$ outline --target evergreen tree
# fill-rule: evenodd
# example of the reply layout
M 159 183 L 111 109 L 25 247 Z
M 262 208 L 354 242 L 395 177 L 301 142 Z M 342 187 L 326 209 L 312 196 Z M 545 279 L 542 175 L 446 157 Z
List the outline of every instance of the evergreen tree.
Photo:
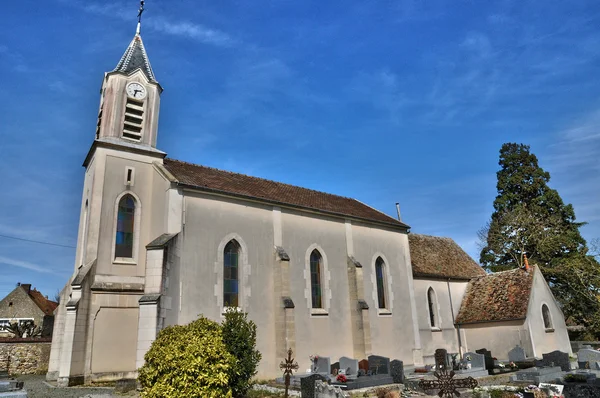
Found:
M 530 152 L 529 146 L 515 143 L 505 143 L 500 150 L 500 170 L 497 174 L 497 186 L 498 194 L 494 202 L 494 211 L 490 221 L 479 233 L 482 248 L 480 258 L 481 265 L 491 271 L 500 271 L 523 266 L 523 255 L 526 254 L 532 264 L 539 266 L 554 294 L 562 306 L 565 317 L 574 323 L 584 326 L 595 335 L 600 336 L 600 320 L 597 314 L 600 309 L 599 291 L 600 281 L 598 275 L 600 267 L 594 256 L 588 254 L 587 244 L 578 229 L 586 223 L 576 222 L 575 213 L 572 205 L 564 203 L 557 191 L 548 187 L 550 175 L 540 167 L 536 156 Z

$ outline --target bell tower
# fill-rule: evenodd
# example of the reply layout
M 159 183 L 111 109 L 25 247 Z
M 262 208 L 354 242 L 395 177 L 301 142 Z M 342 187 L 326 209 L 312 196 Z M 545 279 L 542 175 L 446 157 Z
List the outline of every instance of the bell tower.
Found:
M 95 137 L 96 140 L 118 143 L 134 144 L 156 148 L 158 119 L 162 88 L 156 79 L 147 55 L 140 32 L 140 22 L 138 18 L 136 33 L 114 70 L 105 73 L 101 90 L 101 97 Z M 140 8 L 139 19 L 144 8 Z

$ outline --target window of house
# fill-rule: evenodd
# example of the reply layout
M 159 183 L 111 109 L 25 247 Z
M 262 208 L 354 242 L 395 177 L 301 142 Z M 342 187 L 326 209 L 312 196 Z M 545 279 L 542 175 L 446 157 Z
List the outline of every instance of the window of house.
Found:
M 321 281 L 322 265 L 322 257 L 319 251 L 315 249 L 312 252 L 310 256 L 310 264 L 311 286 L 311 296 L 312 308 L 323 308 L 322 303 L 322 285 Z
M 235 240 L 231 240 L 225 247 L 224 252 L 224 272 L 223 277 L 224 281 L 223 288 L 223 302 L 225 307 L 239 307 L 239 262 L 240 246 Z
M 427 295 L 429 315 L 430 325 L 433 329 L 438 327 L 438 320 L 436 316 L 436 309 L 437 305 L 436 298 L 434 290 L 430 287 L 428 290 Z
M 117 222 L 115 248 L 115 258 L 133 258 L 134 226 L 135 204 L 134 198 L 130 195 L 125 195 L 120 199 L 118 206 Z
M 0 332 L 5 331 L 6 329 L 10 324 L 9 319 L 0 319 Z
M 386 303 L 385 280 L 384 276 L 385 268 L 385 264 L 382 258 L 380 256 L 376 261 L 375 266 L 376 280 L 378 303 L 378 308 L 382 309 L 386 309 Z
M 547 304 L 543 304 L 542 307 L 542 313 L 544 325 L 545 329 L 549 331 L 554 329 L 553 328 L 552 321 Z

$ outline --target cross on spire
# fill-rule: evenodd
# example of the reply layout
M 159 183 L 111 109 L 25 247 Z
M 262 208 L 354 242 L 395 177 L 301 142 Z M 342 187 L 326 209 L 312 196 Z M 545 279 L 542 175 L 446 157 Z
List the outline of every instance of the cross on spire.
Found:
M 137 19 L 138 17 L 138 22 L 136 32 L 139 36 L 141 29 L 141 21 L 142 15 L 144 11 L 144 5 L 145 1 L 144 0 L 140 0 L 140 7 L 139 9 Z

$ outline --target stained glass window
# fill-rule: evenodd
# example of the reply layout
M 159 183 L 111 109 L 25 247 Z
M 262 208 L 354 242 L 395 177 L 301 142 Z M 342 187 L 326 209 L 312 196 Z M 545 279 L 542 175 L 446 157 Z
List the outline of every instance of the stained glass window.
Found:
M 376 277 L 377 290 L 378 300 L 378 308 L 382 309 L 386 308 L 385 288 L 384 281 L 384 264 L 383 260 L 379 257 L 376 261 L 375 267 Z
M 431 327 L 436 327 L 435 310 L 435 305 L 436 307 L 435 300 L 435 294 L 432 288 L 430 287 L 427 294 L 428 298 L 428 303 L 430 322 Z
M 118 209 L 116 235 L 115 257 L 128 258 L 133 258 L 134 226 L 135 202 L 132 196 L 126 194 L 119 202 Z
M 238 243 L 234 240 L 231 240 L 226 246 L 224 250 L 224 275 L 223 279 L 224 285 L 223 289 L 224 301 L 224 307 L 239 307 L 239 300 L 238 302 L 239 295 L 239 254 L 240 252 Z
M 311 254 L 310 259 L 311 288 L 312 308 L 322 308 L 322 292 L 321 279 L 322 257 L 318 250 L 315 249 Z

